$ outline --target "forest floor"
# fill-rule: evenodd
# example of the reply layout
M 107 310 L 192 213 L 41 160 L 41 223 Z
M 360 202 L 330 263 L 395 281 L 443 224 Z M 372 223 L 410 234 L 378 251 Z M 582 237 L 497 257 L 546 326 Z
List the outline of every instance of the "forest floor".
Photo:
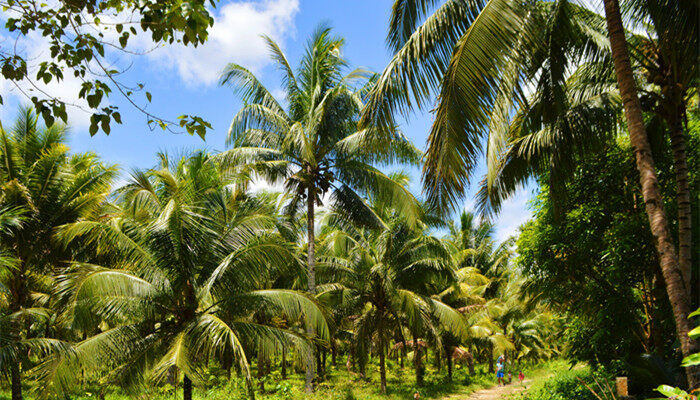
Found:
M 446 396 L 439 400 L 507 400 L 520 399 L 528 393 L 544 385 L 551 377 L 555 376 L 558 372 L 569 368 L 567 363 L 562 360 L 553 360 L 548 362 L 527 368 L 525 372 L 526 378 L 521 385 L 518 381 L 516 375 L 513 382 L 504 386 L 493 386 L 472 392 L 462 393 L 454 393 Z
M 514 383 L 503 386 L 495 386 L 487 389 L 483 389 L 468 395 L 458 394 L 448 396 L 443 399 L 446 400 L 500 400 L 521 392 L 525 391 L 532 381 L 529 379 L 524 380 L 522 385 L 519 383 Z
M 339 362 L 338 367 L 329 367 L 327 379 L 318 385 L 316 392 L 312 396 L 304 393 L 304 376 L 302 370 L 291 372 L 287 379 L 282 379 L 276 370 L 265 379 L 265 393 L 259 393 L 259 382 L 256 382 L 256 400 L 397 400 L 412 399 L 414 393 L 418 390 L 422 400 L 500 400 L 523 393 L 520 389 L 520 384 L 516 382 L 501 388 L 494 387 L 495 379 L 493 373 L 486 372 L 486 365 L 478 365 L 476 374 L 470 376 L 465 367 L 455 366 L 453 378 L 451 382 L 446 379 L 446 370 L 437 371 L 429 363 L 426 373 L 424 386 L 419 388 L 415 386 L 415 378 L 413 370 L 407 366 L 402 368 L 391 360 L 387 368 L 388 388 L 386 395 L 380 395 L 378 369 L 374 363 L 368 366 L 366 379 L 362 379 L 356 374 L 348 373 L 343 363 Z M 208 385 L 198 385 L 194 391 L 194 400 L 219 400 L 246 399 L 243 380 L 234 378 L 229 382 L 224 379 L 221 373 L 211 375 Z M 141 394 L 128 394 L 116 389 L 107 390 L 106 400 L 166 400 L 181 399 L 181 388 L 175 388 L 167 385 L 146 388 Z M 528 389 L 544 382 L 547 377 L 566 366 L 564 360 L 553 360 L 537 365 L 523 366 Z M 88 390 L 72 395 L 70 400 L 96 400 L 96 389 Z M 7 388 L 3 388 L 0 379 L 0 400 L 11 400 Z M 26 387 L 26 400 L 36 400 L 30 387 Z

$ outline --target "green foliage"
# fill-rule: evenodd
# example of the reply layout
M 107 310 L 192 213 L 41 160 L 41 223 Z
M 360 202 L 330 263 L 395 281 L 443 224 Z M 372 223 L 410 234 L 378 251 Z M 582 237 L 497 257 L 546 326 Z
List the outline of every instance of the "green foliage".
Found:
M 528 280 L 527 289 L 567 311 L 570 315 L 566 332 L 569 354 L 575 359 L 604 364 L 655 348 L 660 354 L 670 354 L 673 343 L 666 338 L 673 337 L 673 326 L 661 278 L 658 273 L 657 261 L 652 237 L 649 233 L 630 149 L 623 139 L 603 151 L 581 158 L 570 179 L 555 193 L 548 184 L 547 175 L 540 180 L 540 192 L 534 203 L 535 217 L 525 225 L 518 241 L 519 261 Z M 662 187 L 668 198 L 672 198 L 674 188 L 668 147 L 657 156 Z M 692 130 L 688 153 L 698 148 L 698 130 Z M 652 320 L 651 331 L 641 337 L 631 332 L 637 332 Z M 691 188 L 700 187 L 697 175 L 691 175 Z M 669 201 L 668 208 L 673 209 L 675 205 Z M 689 170 L 698 169 L 691 164 Z
M 36 58 L 30 59 L 15 46 L 3 47 L 3 52 L 0 56 L 0 70 L 4 79 L 16 82 L 26 81 L 48 83 L 52 81 L 62 81 L 67 74 L 83 80 L 77 98 L 84 99 L 91 114 L 89 131 L 92 136 L 101 130 L 109 135 L 111 122 L 121 123 L 121 116 L 116 105 L 105 105 L 109 96 L 116 92 L 125 97 L 134 108 L 148 117 L 149 123 L 166 128 L 178 125 L 174 122 L 165 120 L 150 113 L 136 103 L 132 87 L 116 80 L 121 71 L 112 69 L 112 62 L 106 58 L 111 52 L 136 53 L 127 46 L 132 38 L 138 34 L 137 27 L 146 34 L 150 35 L 154 45 L 179 43 L 196 46 L 206 41 L 209 29 L 214 21 L 207 7 L 215 7 L 216 1 L 185 0 L 147 1 L 121 0 L 90 0 L 64 1 L 56 3 L 24 0 L 9 0 L 2 3 L 4 13 L 8 16 L 5 20 L 5 28 L 10 35 L 19 37 L 40 34 L 48 43 L 49 51 Z M 52 97 L 42 91 L 40 95 L 27 96 L 48 127 L 57 119 L 68 122 L 67 107 L 78 107 L 59 98 Z M 190 134 L 196 133 L 203 137 L 206 128 L 211 128 L 209 123 L 196 116 L 185 116 L 179 126 L 185 126 Z M 145 92 L 147 102 L 151 102 L 151 93 Z M 36 69 L 36 76 L 29 76 L 32 69 Z M 139 83 L 137 91 L 141 91 L 145 85 Z M 138 20 L 131 20 L 132 16 L 138 16 Z
M 542 386 L 534 390 L 529 391 L 525 395 L 514 397 L 520 400 L 600 400 L 599 394 L 608 394 L 601 398 L 609 398 L 609 394 L 611 390 L 611 377 L 602 372 L 594 371 L 589 368 L 584 368 L 567 371 L 557 371 L 556 375 L 547 380 Z
M 270 55 L 280 71 L 284 83 L 286 108 L 272 95 L 250 71 L 237 64 L 229 64 L 222 73 L 220 84 L 232 87 L 235 93 L 241 97 L 245 105 L 233 118 L 226 142 L 234 147 L 221 154 L 222 163 L 240 173 L 259 176 L 271 182 L 284 182 L 286 191 L 294 197 L 287 208 L 292 216 L 305 200 L 320 204 L 322 196 L 328 193 L 331 204 L 343 209 L 356 222 L 362 221 L 366 225 L 378 228 L 379 222 L 365 201 L 365 197 L 392 202 L 406 218 L 418 218 L 419 204 L 403 185 L 385 174 L 376 167 L 396 163 L 417 164 L 422 154 L 402 133 L 395 129 L 388 133 L 379 131 L 374 127 L 358 130 L 357 123 L 367 92 L 374 84 L 370 73 L 360 69 L 345 73 L 347 61 L 339 55 L 345 41 L 332 35 L 329 28 L 321 25 L 312 35 L 299 66 L 294 71 L 276 43 L 267 37 Z
M 290 245 L 276 231 L 275 209 L 269 198 L 249 197 L 229 188 L 236 177 L 221 173 L 213 158 L 202 151 L 177 159 L 162 157 L 159 169 L 133 172 L 131 181 L 117 191 L 117 203 L 106 208 L 101 218 L 65 224 L 56 231 L 57 241 L 66 244 L 80 243 L 85 246 L 76 258 L 86 262 L 75 262 L 59 276 L 56 294 L 67 305 L 64 317 L 69 328 L 90 337 L 71 345 L 70 349 L 47 358 L 33 373 L 42 384 L 40 393 L 67 395 L 76 389 L 80 371 L 101 382 L 131 387 L 164 380 L 176 370 L 200 385 L 207 381 L 206 371 L 209 360 L 234 360 L 252 392 L 247 349 L 256 348 L 259 353 L 273 353 L 284 345 L 296 349 L 302 357 L 308 357 L 308 339 L 294 331 L 277 327 L 261 315 L 283 315 L 290 324 L 298 323 L 312 327 L 321 341 L 329 335 L 326 320 L 315 301 L 295 291 L 272 288 L 267 284 L 276 268 L 300 268 Z
M 432 94 L 438 93 L 434 120 L 429 137 L 423 176 L 428 199 L 434 205 L 445 211 L 458 205 L 473 174 L 479 155 L 486 150 L 489 169 L 488 184 L 493 184 L 498 170 L 497 160 L 506 148 L 513 109 L 525 103 L 524 92 L 528 86 L 535 86 L 544 101 L 543 108 L 551 114 L 566 103 L 561 87 L 567 68 L 585 59 L 598 59 L 607 50 L 603 19 L 589 10 L 567 1 L 547 2 L 523 2 L 504 0 L 463 2 L 449 1 L 438 7 L 432 2 L 418 2 L 398 0 L 394 3 L 388 40 L 395 54 L 371 94 L 362 121 L 391 128 L 396 112 L 405 113 L 428 104 Z M 490 193 L 485 193 L 485 199 L 493 198 Z
M 6 127 L 0 126 L 0 346 L 0 373 L 2 377 L 18 376 L 19 366 L 28 371 L 43 357 L 66 350 L 69 346 L 67 341 L 77 339 L 77 335 L 62 321 L 54 291 L 56 270 L 63 267 L 75 248 L 63 246 L 52 239 L 59 226 L 95 216 L 108 195 L 111 183 L 118 173 L 116 167 L 104 164 L 94 153 L 70 154 L 66 142 L 66 127 L 58 124 L 47 127 L 42 127 L 32 109 L 22 109 L 13 125 Z

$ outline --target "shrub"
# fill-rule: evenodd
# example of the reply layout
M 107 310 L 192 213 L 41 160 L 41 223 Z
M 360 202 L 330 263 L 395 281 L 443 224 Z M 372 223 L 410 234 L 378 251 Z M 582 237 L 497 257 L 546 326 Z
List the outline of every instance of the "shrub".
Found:
M 609 393 L 608 385 L 610 381 L 610 377 L 603 373 L 593 371 L 587 368 L 583 369 L 560 372 L 554 377 L 548 380 L 541 388 L 531 391 L 527 394 L 521 397 L 522 400 L 599 400 L 586 386 L 587 385 L 598 393 L 604 392 Z

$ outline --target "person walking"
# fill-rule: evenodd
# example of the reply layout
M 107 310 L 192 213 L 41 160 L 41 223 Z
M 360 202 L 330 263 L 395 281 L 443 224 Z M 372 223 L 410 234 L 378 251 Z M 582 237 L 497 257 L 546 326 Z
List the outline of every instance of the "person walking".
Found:
M 502 355 L 498 358 L 496 366 L 496 376 L 498 385 L 502 385 L 505 386 L 505 378 L 504 380 L 505 372 L 505 360 L 503 356 Z

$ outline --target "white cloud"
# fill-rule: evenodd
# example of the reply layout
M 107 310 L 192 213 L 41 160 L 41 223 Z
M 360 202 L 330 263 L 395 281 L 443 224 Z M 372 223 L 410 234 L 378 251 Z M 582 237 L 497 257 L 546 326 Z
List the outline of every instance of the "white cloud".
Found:
M 192 85 L 201 84 L 209 85 L 216 82 L 219 74 L 225 65 L 230 62 L 235 62 L 257 71 L 269 61 L 267 47 L 260 35 L 265 34 L 279 42 L 289 35 L 293 33 L 293 20 L 299 8 L 299 0 L 265 0 L 256 2 L 250 1 L 228 3 L 213 11 L 215 22 L 211 29 L 206 43 L 197 47 L 178 45 L 166 46 L 149 53 L 149 57 L 158 61 L 162 67 L 175 69 L 185 83 Z
M 531 217 L 532 213 L 527 204 L 531 197 L 531 190 L 527 188 L 521 188 L 502 205 L 496 224 L 496 230 L 495 234 L 497 242 L 501 242 L 512 236 L 517 235 L 519 227 Z
M 208 42 L 196 48 L 179 44 L 163 46 L 153 51 L 153 43 L 148 34 L 140 34 L 133 38 L 130 49 L 148 51 L 147 58 L 155 68 L 175 70 L 184 82 L 191 85 L 204 84 L 208 85 L 215 83 L 224 64 L 234 61 L 258 72 L 268 61 L 267 49 L 260 35 L 265 34 L 282 43 L 293 31 L 293 20 L 299 8 L 299 0 L 249 0 L 226 3 L 211 11 L 216 23 L 210 30 Z M 41 98 L 54 97 L 66 102 L 69 121 L 72 127 L 81 130 L 88 128 L 90 115 L 86 101 L 78 98 L 82 80 L 74 77 L 70 69 L 66 67 L 64 79 L 59 82 L 54 80 L 47 85 L 37 82 L 20 81 L 17 86 L 5 80 L 0 80 L 0 94 L 7 104 L 27 104 L 31 95 Z M 17 36 L 3 30 L 0 34 L 0 45 L 5 48 L 13 48 L 28 61 L 29 77 L 34 77 L 39 62 L 50 59 L 49 42 L 36 31 L 26 36 Z M 117 51 L 108 51 L 108 64 L 114 62 L 117 69 L 133 62 L 133 57 Z M 107 42 L 116 42 L 117 32 L 109 25 L 103 25 L 102 31 Z M 105 16 L 104 21 L 118 21 L 132 19 L 131 15 L 123 14 L 116 16 Z M 5 21 L 11 12 L 0 12 L 0 21 Z M 11 107 L 2 107 L 3 118 L 6 109 Z
M 0 80 L 0 94 L 6 102 L 21 104 L 30 104 L 30 97 L 35 96 L 41 98 L 53 97 L 65 102 L 67 106 L 68 119 L 72 127 L 79 128 L 85 128 L 89 126 L 90 113 L 83 110 L 88 108 L 86 101 L 77 97 L 83 81 L 75 77 L 70 70 L 66 68 L 64 77 L 61 81 L 53 80 L 47 84 L 35 81 L 30 82 L 26 80 L 15 83 L 5 80 Z M 50 58 L 49 42 L 37 32 L 31 32 L 27 36 L 9 37 L 6 33 L 0 34 L 0 42 L 4 44 L 11 44 L 17 54 L 21 54 L 28 63 L 28 76 L 34 78 L 38 68 L 37 62 L 46 60 Z

